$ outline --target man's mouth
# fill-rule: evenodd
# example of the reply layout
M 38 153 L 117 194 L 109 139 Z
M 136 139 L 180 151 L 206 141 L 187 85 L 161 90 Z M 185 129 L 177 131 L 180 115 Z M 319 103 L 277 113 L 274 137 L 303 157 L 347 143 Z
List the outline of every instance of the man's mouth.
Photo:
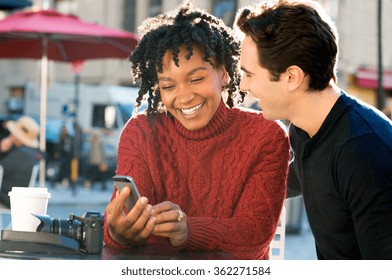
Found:
M 200 104 L 190 108 L 184 109 L 179 109 L 183 114 L 188 115 L 194 114 L 196 112 L 205 104 L 203 103 Z

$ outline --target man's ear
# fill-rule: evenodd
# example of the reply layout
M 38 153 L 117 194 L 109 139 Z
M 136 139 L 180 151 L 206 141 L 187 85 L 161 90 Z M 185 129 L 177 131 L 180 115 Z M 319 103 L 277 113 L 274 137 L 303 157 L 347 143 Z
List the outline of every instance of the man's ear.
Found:
M 295 65 L 294 65 L 292 66 L 291 66 L 286 69 L 285 76 L 288 90 L 293 91 L 294 91 L 299 88 L 303 84 L 305 76 L 305 74 L 301 68 Z

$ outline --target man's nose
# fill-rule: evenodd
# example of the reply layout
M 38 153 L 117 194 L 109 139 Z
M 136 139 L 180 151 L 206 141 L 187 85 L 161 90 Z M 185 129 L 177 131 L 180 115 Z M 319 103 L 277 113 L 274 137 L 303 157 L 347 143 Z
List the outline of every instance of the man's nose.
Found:
M 240 90 L 244 92 L 248 92 L 249 91 L 248 82 L 246 77 L 242 76 L 240 82 Z

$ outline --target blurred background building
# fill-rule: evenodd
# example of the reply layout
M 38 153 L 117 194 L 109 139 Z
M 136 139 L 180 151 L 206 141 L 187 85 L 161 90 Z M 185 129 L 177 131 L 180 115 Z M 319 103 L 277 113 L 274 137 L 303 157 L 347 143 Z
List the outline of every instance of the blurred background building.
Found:
M 337 24 L 340 36 L 339 81 L 341 86 L 370 104 L 381 107 L 387 111 L 392 109 L 392 47 L 392 18 L 388 15 L 392 10 L 392 0 L 369 1 L 365 0 L 319 0 Z M 171 9 L 182 1 L 179 0 L 32 0 L 1 0 L 0 2 L 32 3 L 25 9 L 51 8 L 63 13 L 74 14 L 84 20 L 98 23 L 111 27 L 137 33 L 137 27 L 146 18 Z M 25 86 L 28 82 L 39 83 L 39 60 L 15 60 L 0 59 L 0 114 L 6 114 L 10 111 L 22 112 Z M 130 63 L 126 60 L 108 59 L 86 61 L 80 74 L 80 83 L 101 85 L 105 84 L 127 86 L 132 86 L 130 74 Z M 224 19 L 227 24 L 232 25 L 236 9 L 255 1 L 249 0 L 194 0 L 197 5 Z M 50 61 L 49 82 L 63 82 L 70 83 L 74 82 L 75 75 L 70 64 Z M 378 29 L 382 26 L 382 67 L 384 71 L 384 104 L 377 104 L 377 71 L 380 67 L 379 62 Z M 0 18 L 4 18 L 8 14 L 17 10 L 0 10 Z M 381 2 L 381 12 L 377 11 Z M 15 5 L 17 9 L 23 9 L 19 6 Z M 377 22 L 381 17 L 382 23 Z

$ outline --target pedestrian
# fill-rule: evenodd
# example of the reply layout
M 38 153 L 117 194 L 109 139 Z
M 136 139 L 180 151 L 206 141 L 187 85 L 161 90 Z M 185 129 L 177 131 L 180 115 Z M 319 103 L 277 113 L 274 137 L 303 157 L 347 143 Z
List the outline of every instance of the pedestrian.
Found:
M 67 126 L 64 123 L 61 127 L 59 139 L 56 150 L 59 156 L 60 161 L 59 176 L 59 181 L 61 184 L 60 186 L 63 188 L 67 188 L 71 180 L 71 164 L 73 156 L 73 139 L 68 130 Z
M 102 142 L 97 133 L 93 132 L 91 136 L 88 155 L 88 168 L 87 179 L 85 182 L 85 187 L 90 189 L 93 185 L 97 180 L 101 185 L 101 190 L 106 190 L 106 178 L 105 176 L 108 169 Z
M 337 85 L 336 71 L 338 56 L 338 34 L 334 24 L 317 1 L 285 1 L 265 1 L 261 4 L 243 8 L 238 15 L 237 25 L 244 34 L 240 64 L 243 72 L 240 89 L 249 92 L 259 100 L 259 105 L 267 119 L 285 119 L 291 122 L 289 131 L 290 141 L 294 156 L 290 169 L 288 188 L 289 196 L 302 192 L 310 227 L 315 239 L 318 259 L 392 259 L 392 123 L 377 109 L 351 96 Z
M 16 121 L 6 121 L 6 127 L 10 133 L 8 137 L 2 140 L 7 142 L 8 148 L 6 151 L 2 150 L 0 158 L 0 164 L 3 168 L 3 179 L 0 183 L 1 190 L 0 195 L 0 203 L 4 205 L 6 208 L 10 208 L 10 200 L 8 194 L 11 190 L 13 186 L 22 187 L 28 187 L 33 169 L 34 165 L 38 164 L 41 159 L 43 159 L 43 155 L 38 148 L 38 143 L 39 125 L 31 118 L 27 116 L 22 116 Z
M 236 105 L 243 101 L 244 94 L 238 92 L 239 74 L 238 64 L 240 45 L 232 30 L 219 19 L 193 6 L 192 1 L 186 1 L 175 10 L 146 20 L 139 29 L 141 40 L 130 58 L 133 66 L 133 76 L 140 84 L 138 105 L 147 94 L 148 108 L 130 119 L 122 131 L 119 144 L 116 175 L 132 176 L 142 196 L 128 214 L 123 214 L 125 200 L 130 192 L 125 188 L 118 194 L 115 189 L 105 213 L 104 240 L 107 246 L 126 248 L 147 244 L 169 245 L 178 250 L 224 251 L 236 259 L 269 259 L 269 245 L 275 234 L 286 193 L 286 178 L 288 167 L 289 151 L 288 138 L 283 128 L 275 121 L 267 121 L 259 111 L 240 108 Z

